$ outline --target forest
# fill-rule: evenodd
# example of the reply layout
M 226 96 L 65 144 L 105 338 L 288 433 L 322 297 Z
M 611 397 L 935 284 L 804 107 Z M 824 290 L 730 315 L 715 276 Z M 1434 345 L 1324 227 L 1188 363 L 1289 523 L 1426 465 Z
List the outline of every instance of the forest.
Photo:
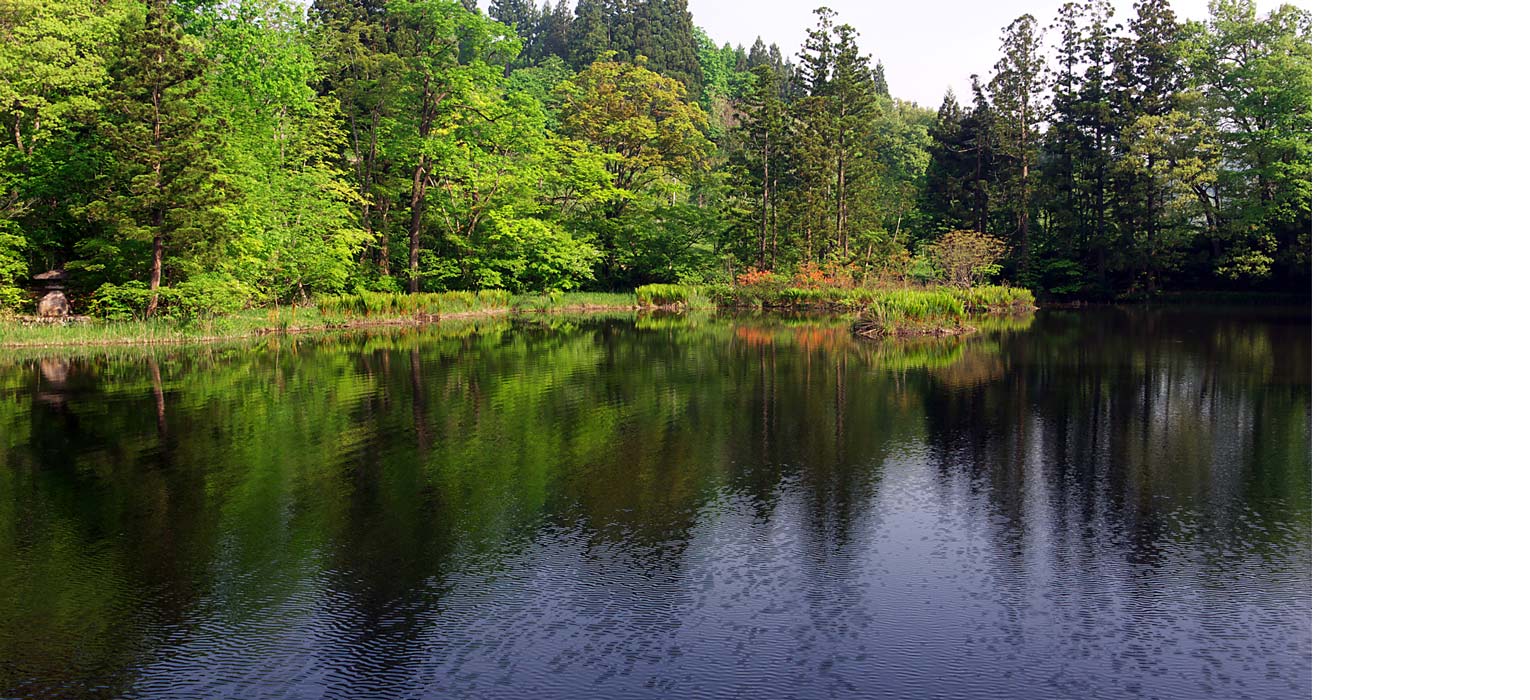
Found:
M 974 41 L 1000 30 L 991 67 L 975 66 L 965 98 L 949 92 L 937 109 L 894 98 L 886 70 L 860 46 L 858 30 L 828 7 L 817 10 L 801 36 L 720 45 L 693 22 L 685 0 L 494 1 L 483 10 L 466 0 L 0 0 L 0 311 L 30 308 L 33 275 L 63 269 L 77 306 L 96 315 L 152 315 L 169 308 L 212 314 L 354 292 L 627 290 L 646 283 L 717 284 L 760 273 L 852 280 L 858 285 L 915 286 L 951 277 L 941 246 L 975 250 L 987 281 L 1032 289 L 1044 299 L 1126 299 L 1186 290 L 1308 293 L 1311 277 L 1311 17 L 1288 4 L 1261 15 L 1252 0 L 1212 0 L 1206 21 L 1183 21 L 1161 0 L 1139 0 L 1124 18 L 1105 0 L 1064 3 L 1054 18 L 1020 16 L 1004 28 L 973 27 Z

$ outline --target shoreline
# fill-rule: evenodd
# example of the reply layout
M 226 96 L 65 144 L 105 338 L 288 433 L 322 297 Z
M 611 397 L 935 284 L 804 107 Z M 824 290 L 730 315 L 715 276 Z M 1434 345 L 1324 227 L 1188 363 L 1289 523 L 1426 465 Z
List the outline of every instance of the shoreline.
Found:
M 140 336 L 70 340 L 0 341 L 0 349 L 26 349 L 197 345 L 274 336 L 298 335 L 378 328 L 401 328 L 422 327 L 449 321 L 502 316 L 576 314 L 614 312 L 636 312 L 648 310 L 665 310 L 666 307 L 631 305 L 575 305 L 546 309 L 532 309 L 509 307 L 442 313 L 430 313 L 382 318 L 365 318 L 335 323 L 288 326 L 262 326 L 225 333 L 206 333 L 194 335 L 160 335 L 152 333 Z M 118 327 L 149 326 L 146 321 L 107 323 Z M 0 320 L 0 328 L 20 326 L 15 320 Z M 34 327 L 65 324 L 35 323 Z M 99 327 L 108 325 L 91 323 Z
M 733 312 L 858 314 L 845 328 L 855 336 L 873 340 L 928 336 L 947 337 L 968 335 L 978 330 L 966 317 L 973 314 L 1035 313 L 1036 306 L 1024 289 L 994 287 L 910 290 L 699 287 L 650 284 L 631 293 L 576 293 L 561 298 L 536 295 L 483 296 L 448 293 L 437 295 L 358 295 L 307 306 L 250 308 L 210 319 L 179 321 L 164 317 L 145 320 L 99 321 L 85 317 L 82 322 L 52 321 L 32 317 L 0 319 L 0 349 L 21 350 L 190 346 L 263 338 L 387 328 L 416 328 L 460 320 L 610 313 L 675 312 L 710 310 Z

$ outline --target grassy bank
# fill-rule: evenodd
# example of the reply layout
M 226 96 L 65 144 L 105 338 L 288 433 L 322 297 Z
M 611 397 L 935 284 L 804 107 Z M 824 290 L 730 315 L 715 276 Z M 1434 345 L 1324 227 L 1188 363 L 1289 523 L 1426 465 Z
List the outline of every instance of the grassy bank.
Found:
M 918 288 L 820 287 L 781 286 L 760 284 L 703 286 L 651 285 L 635 290 L 639 303 L 654 307 L 694 308 L 707 305 L 727 309 L 810 311 L 828 311 L 858 314 L 853 329 L 865 336 L 954 334 L 974 330 L 968 318 L 979 313 L 1026 312 L 1036 309 L 1034 297 L 1027 289 L 995 286 Z
M 463 292 L 408 294 L 367 293 L 317 298 L 312 305 L 248 309 L 213 318 L 164 318 L 58 323 L 28 323 L 18 319 L 0 319 L 0 348 L 102 345 L 143 345 L 199 343 L 280 333 L 298 333 L 366 327 L 418 325 L 447 319 L 522 313 L 571 313 L 613 310 L 633 310 L 640 307 L 633 294 L 602 293 L 536 294 L 517 295 L 493 291 Z
M 1003 287 L 904 289 L 843 288 L 839 287 L 646 285 L 630 293 L 513 294 L 497 291 L 408 294 L 366 293 L 316 298 L 311 305 L 248 309 L 213 318 L 163 318 L 59 323 L 0 319 L 0 348 L 182 344 L 282 334 L 383 326 L 419 325 L 448 319 L 523 313 L 573 313 L 617 310 L 714 308 L 771 311 L 824 311 L 855 314 L 854 331 L 866 336 L 953 334 L 973 330 L 969 317 L 980 313 L 1034 310 L 1034 299 L 1027 290 Z

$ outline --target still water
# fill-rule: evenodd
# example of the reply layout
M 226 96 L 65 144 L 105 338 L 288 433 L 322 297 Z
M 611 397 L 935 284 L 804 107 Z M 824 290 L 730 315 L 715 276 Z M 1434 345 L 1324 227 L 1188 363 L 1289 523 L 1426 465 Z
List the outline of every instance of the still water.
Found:
M 0 360 L 0 697 L 287 698 L 562 698 L 1301 698 L 1311 696 L 1311 318 L 1305 310 L 1091 308 L 1002 320 L 968 338 L 871 343 L 853 339 L 842 321 L 748 317 L 597 317 L 498 321 L 392 333 L 275 339 L 244 345 L 58 356 L 12 351 Z

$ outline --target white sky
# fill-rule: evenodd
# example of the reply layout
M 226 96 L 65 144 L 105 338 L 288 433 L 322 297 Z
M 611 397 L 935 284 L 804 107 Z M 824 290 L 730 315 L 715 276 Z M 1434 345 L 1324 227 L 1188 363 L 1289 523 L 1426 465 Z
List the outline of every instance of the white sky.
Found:
M 740 2 L 736 0 L 689 0 L 694 23 L 703 28 L 716 43 L 751 44 L 758 35 L 768 44 L 777 43 L 786 55 L 795 55 L 814 20 L 813 9 L 826 5 L 839 12 L 838 20 L 859 29 L 861 50 L 884 63 L 892 95 L 936 108 L 950 86 L 964 102 L 970 102 L 969 74 L 987 75 L 998 58 L 1001 30 L 1021 14 L 1032 13 L 1044 27 L 1050 24 L 1063 0 L 941 0 L 937 2 L 902 0 L 769 0 L 765 2 Z M 1204 19 L 1208 15 L 1206 0 L 1171 0 L 1171 6 L 1180 18 Z M 1134 14 L 1129 0 L 1115 0 L 1117 21 L 1123 23 Z M 1273 0 L 1258 0 L 1261 15 L 1280 4 Z M 1314 11 L 1315 0 L 1291 0 L 1291 4 Z M 1322 18 L 1314 17 L 1315 27 Z

